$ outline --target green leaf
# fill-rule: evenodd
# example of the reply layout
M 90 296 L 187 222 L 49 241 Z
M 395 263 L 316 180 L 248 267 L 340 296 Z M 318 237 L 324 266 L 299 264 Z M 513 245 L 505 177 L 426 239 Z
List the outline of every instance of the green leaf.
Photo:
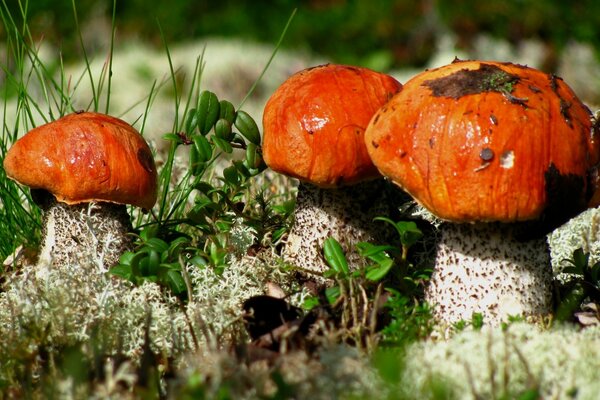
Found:
M 579 281 L 574 285 L 566 295 L 561 299 L 558 305 L 555 315 L 557 321 L 565 321 L 571 319 L 575 310 L 579 308 L 581 302 L 585 297 L 586 293 L 584 288 Z
M 160 256 L 158 252 L 152 250 L 148 252 L 147 257 L 143 258 L 140 262 L 140 269 L 142 276 L 146 277 L 157 276 L 160 264 Z
M 156 223 L 152 225 L 146 226 L 140 233 L 140 238 L 145 242 L 149 240 L 149 239 L 157 236 L 158 235 L 159 227 Z
M 226 168 L 223 170 L 223 176 L 226 182 L 231 185 L 234 186 L 238 185 L 240 181 L 239 174 L 238 176 L 238 171 L 235 166 L 231 166 Z
M 565 273 L 573 274 L 577 275 L 582 276 L 584 275 L 580 269 L 574 266 L 567 266 L 562 269 L 562 272 Z
M 233 124 L 235 119 L 235 109 L 234 105 L 230 102 L 226 100 L 221 100 L 220 103 L 220 110 L 219 117 L 226 120 L 231 124 Z
M 122 264 L 118 264 L 109 269 L 109 273 L 127 280 L 131 280 L 132 276 L 132 272 L 131 267 L 130 265 Z
M 483 327 L 484 321 L 484 316 L 482 313 L 474 312 L 472 315 L 471 322 L 472 326 L 475 330 L 479 330 Z
M 583 269 L 588 266 L 589 258 L 589 253 L 585 253 L 582 248 L 579 248 L 573 251 L 573 261 L 574 265 Z
M 144 247 L 146 247 L 151 250 L 158 252 L 156 253 L 161 253 L 166 252 L 169 248 L 169 244 L 167 243 L 163 240 L 155 237 L 150 239 L 144 243 Z
M 182 138 L 178 135 L 174 133 L 167 133 L 166 135 L 165 133 L 162 137 L 164 140 L 176 142 L 178 144 L 182 144 L 183 142 Z
M 408 222 L 404 221 L 400 221 L 396 223 L 398 231 L 401 232 L 400 238 L 402 246 L 410 247 L 418 241 L 423 235 L 421 231 L 417 226 L 415 222 L 410 221 Z
M 196 146 L 191 146 L 189 149 L 189 167 L 191 172 L 193 176 L 197 176 L 202 174 L 205 168 L 205 163 L 200 160 L 200 156 Z
M 243 161 L 237 160 L 233 160 L 232 163 L 233 165 L 237 170 L 241 176 L 241 177 L 246 179 L 252 176 L 253 176 L 251 172 L 248 168 L 244 163 Z
M 189 134 L 193 133 L 193 131 L 198 125 L 198 115 L 196 111 L 197 110 L 193 108 L 189 110 L 185 123 L 184 128 L 185 132 Z
M 131 251 L 125 251 L 119 258 L 119 264 L 130 265 L 131 263 L 131 261 L 135 255 L 135 253 Z
M 220 111 L 220 104 L 216 94 L 210 91 L 203 91 L 200 95 L 197 110 L 197 121 L 198 128 L 201 134 L 204 135 L 208 134 L 218 119 Z
M 325 295 L 329 303 L 330 304 L 334 304 L 338 299 L 341 294 L 341 291 L 339 286 L 333 286 L 325 289 Z
M 367 270 L 365 276 L 369 281 L 376 282 L 382 280 L 390 271 L 394 264 L 393 260 L 389 258 L 386 259 L 376 265 L 370 266 Z
M 233 152 L 233 148 L 229 142 L 213 135 L 212 139 L 216 146 L 224 152 L 229 154 Z
M 230 141 L 232 140 L 234 136 L 231 123 L 225 119 L 219 119 L 216 123 L 214 128 L 215 130 L 215 135 L 220 138 L 226 141 Z
M 168 254 L 171 259 L 176 259 L 176 258 L 190 242 L 190 239 L 186 237 L 179 237 L 175 239 L 169 244 Z
M 176 294 L 180 294 L 186 292 L 187 288 L 184 280 L 180 272 L 173 269 L 169 269 L 166 273 L 166 277 L 165 278 L 166 282 L 171 290 Z
M 402 221 L 396 222 L 386 217 L 377 217 L 373 219 L 377 221 L 382 221 L 391 224 L 396 230 L 399 236 L 402 245 L 407 248 L 411 246 L 419 240 L 422 236 L 422 232 L 417 226 L 415 222 L 411 221 Z
M 198 153 L 198 161 L 202 162 L 206 162 L 210 160 L 212 156 L 213 149 L 210 143 L 206 137 L 199 135 L 194 135 L 192 139 L 194 143 L 194 147 L 195 147 Z
M 144 260 L 147 256 L 147 252 L 145 251 L 141 251 L 136 253 L 135 253 L 133 257 L 129 260 L 129 264 L 131 269 L 132 275 L 136 277 L 143 276 L 140 265 L 142 260 Z
M 197 255 L 188 260 L 188 262 L 197 267 L 205 267 L 209 265 L 209 263 L 207 259 L 206 258 L 199 255 Z
M 305 297 L 304 303 L 303 301 L 302 308 L 304 308 L 306 310 L 310 310 L 319 305 L 320 304 L 319 301 L 318 297 L 314 296 L 310 296 L 306 298 Z
M 275 229 L 272 233 L 272 242 L 275 243 L 282 238 L 285 233 L 287 230 L 287 228 L 285 227 L 280 227 L 282 228 Z
M 214 188 L 210 183 L 202 181 L 201 181 L 194 184 L 194 189 L 195 189 L 207 195 L 211 193 L 210 192 L 214 190 Z
M 246 150 L 246 161 L 249 168 L 254 169 L 258 168 L 260 165 L 262 161 L 262 159 L 258 151 L 258 147 L 256 144 L 252 143 L 248 143 Z
M 333 270 L 342 275 L 346 277 L 349 273 L 349 269 L 347 261 L 345 255 L 341 246 L 337 240 L 329 236 L 324 242 L 323 247 L 324 258 Z
M 398 248 L 394 246 L 388 245 L 375 245 L 371 243 L 367 242 L 360 242 L 356 244 L 356 246 L 358 251 L 361 256 L 365 257 L 369 257 L 374 256 L 380 253 L 385 253 L 386 251 L 393 252 L 397 252 Z
M 259 145 L 261 140 L 259 130 L 257 125 L 253 118 L 249 114 L 242 110 L 239 110 L 236 115 L 235 124 L 236 127 L 239 131 L 249 142 Z
M 600 262 L 596 262 L 591 268 L 590 271 L 590 275 L 593 283 L 595 284 L 599 283 L 600 277 Z

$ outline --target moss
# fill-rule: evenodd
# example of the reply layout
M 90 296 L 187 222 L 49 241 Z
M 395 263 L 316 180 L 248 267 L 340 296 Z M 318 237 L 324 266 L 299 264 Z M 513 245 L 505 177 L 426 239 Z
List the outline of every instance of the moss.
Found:
M 457 99 L 463 96 L 488 92 L 496 92 L 504 94 L 509 94 L 513 91 L 515 86 L 519 81 L 519 77 L 508 73 L 496 66 L 482 63 L 479 69 L 474 70 L 462 69 L 447 76 L 440 78 L 425 81 L 423 84 L 431 89 L 433 95 L 437 97 L 448 97 Z

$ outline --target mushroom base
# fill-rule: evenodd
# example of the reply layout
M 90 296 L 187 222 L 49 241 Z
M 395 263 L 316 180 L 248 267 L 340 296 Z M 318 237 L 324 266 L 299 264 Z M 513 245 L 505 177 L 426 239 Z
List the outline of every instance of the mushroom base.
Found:
M 388 224 L 372 221 L 375 216 L 391 215 L 390 194 L 396 189 L 381 179 L 335 189 L 322 189 L 312 185 L 303 183 L 299 185 L 294 217 L 295 221 L 283 251 L 283 257 L 285 261 L 317 275 L 329 269 L 322 255 L 322 249 L 325 239 L 332 237 L 338 241 L 345 252 L 350 268 L 356 268 L 362 261 L 355 248 L 355 244 L 362 241 L 368 241 L 376 243 L 383 243 L 390 233 Z
M 49 263 L 59 266 L 79 264 L 88 265 L 90 259 L 102 269 L 106 269 L 117 264 L 120 256 L 124 251 L 132 249 L 133 239 L 127 234 L 133 230 L 125 205 L 101 202 L 70 205 L 53 200 L 43 205 L 43 239 L 38 263 Z
M 486 324 L 497 325 L 511 315 L 528 316 L 549 314 L 552 308 L 552 275 L 549 250 L 545 237 L 520 242 L 516 237 L 521 227 L 517 224 L 484 223 L 478 224 L 447 224 L 441 226 L 441 236 L 436 255 L 435 265 L 430 284 L 426 290 L 425 297 L 428 303 L 433 305 L 433 316 L 440 322 L 453 323 L 463 320 L 470 321 L 474 313 L 482 313 Z

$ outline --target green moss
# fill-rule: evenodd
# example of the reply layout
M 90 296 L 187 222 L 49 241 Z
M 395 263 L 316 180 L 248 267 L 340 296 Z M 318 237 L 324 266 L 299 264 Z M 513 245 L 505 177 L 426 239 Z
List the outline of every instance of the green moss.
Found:
M 496 92 L 504 94 L 510 94 L 519 80 L 518 76 L 510 74 L 506 72 L 497 66 L 489 64 L 481 63 L 479 68 L 474 70 L 462 69 L 444 77 L 425 81 L 423 84 L 431 89 L 433 95 L 439 97 L 448 97 L 457 99 L 467 95 L 477 94 L 485 92 Z

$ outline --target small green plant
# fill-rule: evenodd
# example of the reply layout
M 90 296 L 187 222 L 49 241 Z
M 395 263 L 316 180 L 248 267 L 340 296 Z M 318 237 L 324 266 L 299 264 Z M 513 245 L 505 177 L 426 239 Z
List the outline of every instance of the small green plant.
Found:
M 181 272 L 184 264 L 188 262 L 201 267 L 209 265 L 216 268 L 226 268 L 228 254 L 234 252 L 229 234 L 237 218 L 244 222 L 253 219 L 254 201 L 248 194 L 250 179 L 264 170 L 260 147 L 260 134 L 257 125 L 247 112 L 236 110 L 228 100 L 219 100 L 213 92 L 201 90 L 195 102 L 195 107 L 189 108 L 184 118 L 182 129 L 164 136 L 171 144 L 170 154 L 174 154 L 177 148 L 182 147 L 187 151 L 189 160 L 188 169 L 173 190 L 164 190 L 160 210 L 153 215 L 155 219 L 145 224 L 141 230 L 136 251 L 124 253 L 118 266 L 111 269 L 112 273 L 137 283 L 148 279 L 168 288 L 177 295 L 185 297 L 187 287 Z M 263 196 L 261 206 L 264 213 L 271 212 Z M 223 169 L 219 174 L 215 173 L 217 164 Z M 168 186 L 170 182 L 165 180 L 162 185 Z M 170 157 L 168 163 L 175 161 Z
M 560 288 L 559 293 L 558 305 L 556 313 L 556 319 L 560 321 L 568 320 L 572 319 L 573 313 L 580 307 L 583 300 L 587 298 L 596 303 L 600 303 L 600 260 L 590 266 L 590 254 L 583 251 L 582 247 L 573 251 L 572 259 L 566 259 L 562 261 L 568 265 L 563 268 L 564 273 L 571 274 L 572 279 L 567 282 Z
M 391 224 L 398 235 L 400 246 L 378 245 L 362 242 L 356 244 L 359 254 L 368 261 L 366 266 L 355 270 L 351 270 L 341 246 L 338 241 L 331 237 L 325 240 L 323 247 L 323 255 L 330 268 L 323 275 L 335 279 L 336 285 L 326 288 L 324 294 L 329 304 L 334 307 L 339 307 L 342 330 L 346 332 L 349 340 L 362 348 L 369 350 L 373 349 L 376 342 L 381 338 L 389 344 L 395 343 L 402 337 L 403 342 L 410 338 L 422 337 L 431 329 L 429 308 L 419 300 L 422 283 L 428 279 L 430 272 L 413 266 L 409 258 L 409 250 L 422 236 L 422 232 L 413 221 L 394 221 L 386 217 L 377 217 L 376 220 Z M 304 307 L 311 308 L 318 304 L 318 298 L 309 298 Z M 409 330 L 413 333 L 409 336 L 404 335 Z
M 179 89 L 168 46 L 165 48 L 170 67 L 175 101 L 175 118 L 172 131 L 162 137 L 170 143 L 166 162 L 160 173 L 160 193 L 157 208 L 137 222 L 140 232 L 136 249 L 123 255 L 118 265 L 111 269 L 112 273 L 138 284 L 149 279 L 170 290 L 181 298 L 187 298 L 188 290 L 183 270 L 186 263 L 201 267 L 209 266 L 220 272 L 226 267 L 230 256 L 245 250 L 236 248 L 262 241 L 267 235 L 274 242 L 280 239 L 287 228 L 285 221 L 291 213 L 291 205 L 272 206 L 264 191 L 254 196 L 251 190 L 252 179 L 266 168 L 261 155 L 261 137 L 258 126 L 249 114 L 208 90 L 201 90 L 202 57 L 198 57 L 191 81 L 191 88 L 185 97 L 183 118 L 178 119 L 180 104 L 184 98 Z M 182 148 L 190 161 L 182 177 L 173 176 L 175 155 Z M 265 72 L 279 47 L 293 17 L 292 13 L 271 57 L 261 75 Z M 241 226 L 235 234 L 247 237 L 242 240 L 233 240 L 235 224 Z M 256 81 L 241 104 L 245 101 L 256 86 Z

